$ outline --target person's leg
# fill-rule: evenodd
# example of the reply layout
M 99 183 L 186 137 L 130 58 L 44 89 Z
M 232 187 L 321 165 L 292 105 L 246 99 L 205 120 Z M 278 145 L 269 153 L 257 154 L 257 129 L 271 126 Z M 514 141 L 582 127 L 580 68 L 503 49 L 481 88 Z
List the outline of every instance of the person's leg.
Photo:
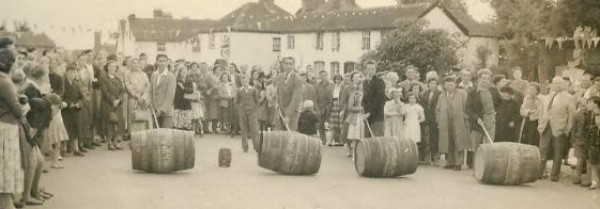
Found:
M 35 158 L 36 164 L 34 172 L 34 176 L 31 189 L 31 195 L 37 199 L 41 199 L 43 198 L 40 194 L 40 187 L 39 185 L 41 180 L 41 176 L 44 165 L 44 158 L 38 146 L 35 146 L 32 151 L 33 151 L 33 158 Z
M 258 124 L 259 124 L 257 112 L 254 112 L 249 115 L 248 115 L 246 119 L 248 124 L 248 128 L 247 133 L 249 133 L 252 138 L 253 146 L 255 150 L 255 151 L 260 152 L 260 144 L 261 146 L 260 140 L 260 136 L 258 131 L 259 129 Z
M 239 126 L 240 124 L 241 132 L 241 141 L 244 152 L 247 152 L 248 150 L 248 141 L 247 143 L 248 129 L 249 124 L 248 116 L 245 112 L 241 111 L 240 110 Z M 254 147 L 255 149 L 257 148 L 255 147 Z
M 59 142 L 52 145 L 51 144 L 52 148 L 51 159 L 51 163 L 50 167 L 58 169 L 59 168 L 63 168 L 63 166 L 59 164 L 59 159 L 61 148 L 61 143 Z
M 331 144 L 331 142 L 328 143 L 328 140 L 326 135 L 325 124 L 326 117 L 325 116 L 321 116 L 319 119 L 318 130 L 319 136 L 323 145 L 327 144 Z
M 173 128 L 173 117 L 172 115 L 167 113 L 163 113 L 162 116 L 162 121 L 160 122 L 161 126 L 161 128 Z
M 547 177 L 546 170 L 547 163 L 548 159 L 548 156 L 550 151 L 552 139 L 552 134 L 550 130 L 550 127 L 546 127 L 546 128 L 542 133 L 540 138 L 539 149 L 540 154 L 541 158 L 540 177 L 540 178 L 544 178 Z
M 13 209 L 15 208 L 13 200 L 13 194 L 11 193 L 0 193 L 0 204 L 1 208 L 6 209 Z
M 376 136 L 374 137 L 380 137 L 384 135 L 384 122 L 382 121 L 375 121 L 370 124 L 374 135 Z
M 567 138 L 566 135 L 562 134 L 563 135 L 557 136 L 552 138 L 552 147 L 554 152 L 553 159 L 553 163 L 551 175 L 551 180 L 554 181 L 558 181 L 560 176 L 560 172 L 562 164 L 564 148 L 565 148 L 567 142 Z
M 430 147 L 431 157 L 435 164 L 435 161 L 439 160 L 439 153 L 438 146 L 439 140 L 438 136 L 437 127 L 429 125 L 429 141 Z
M 431 161 L 430 143 L 429 128 L 427 125 L 423 125 L 421 131 L 422 134 L 420 146 L 420 153 L 422 153 L 421 156 L 423 156 L 422 159 L 425 163 L 430 163 Z

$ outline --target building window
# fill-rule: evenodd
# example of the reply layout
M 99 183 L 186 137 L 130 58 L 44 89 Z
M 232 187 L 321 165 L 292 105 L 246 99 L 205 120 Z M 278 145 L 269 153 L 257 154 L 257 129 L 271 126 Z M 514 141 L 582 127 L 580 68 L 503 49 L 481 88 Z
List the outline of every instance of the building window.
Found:
M 318 32 L 316 35 L 316 49 L 319 50 L 323 50 L 323 42 L 324 34 L 322 32 Z
M 213 49 L 215 48 L 216 36 L 214 33 L 211 33 L 209 36 L 209 49 Z
M 287 43 L 288 49 L 294 49 L 295 47 L 295 37 L 292 35 L 288 35 L 287 38 Z
M 192 52 L 196 52 L 195 53 L 201 52 L 201 40 L 200 36 L 197 36 L 195 37 L 191 40 L 192 44 Z
M 162 42 L 161 43 L 157 43 L 157 50 L 158 52 L 162 52 L 166 51 L 166 43 Z
M 353 62 L 345 62 L 344 65 L 344 74 L 352 72 L 355 70 L 355 63 Z
M 332 62 L 330 63 L 331 67 L 330 65 L 331 74 L 330 72 L 331 79 L 333 79 L 333 77 L 340 74 L 339 70 L 340 64 L 339 62 Z
M 221 55 L 224 59 L 225 58 L 229 57 L 230 49 L 230 38 L 228 34 L 223 34 L 221 37 Z
M 382 42 L 388 38 L 391 33 L 391 30 L 389 29 L 385 29 L 381 30 L 381 42 Z
M 339 51 L 340 47 L 340 32 L 337 32 L 332 34 L 332 51 L 336 52 Z
M 371 43 L 370 33 L 371 35 L 370 31 L 363 31 L 362 40 L 362 49 L 365 50 L 370 50 L 371 45 L 370 41 Z
M 313 72 L 322 72 L 320 71 L 324 70 L 325 64 L 325 62 L 323 61 L 315 61 L 314 64 Z
M 280 52 L 281 50 L 281 38 L 277 37 L 274 37 L 273 40 L 273 52 Z

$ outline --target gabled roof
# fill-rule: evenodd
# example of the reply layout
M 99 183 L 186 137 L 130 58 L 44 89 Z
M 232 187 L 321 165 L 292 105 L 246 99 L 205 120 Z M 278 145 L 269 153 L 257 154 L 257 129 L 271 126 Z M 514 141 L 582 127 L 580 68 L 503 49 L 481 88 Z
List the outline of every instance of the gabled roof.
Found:
M 169 42 L 181 42 L 191 37 L 201 31 L 209 27 L 216 21 L 212 20 L 177 19 L 167 18 L 137 18 L 133 16 L 128 17 L 131 31 L 137 41 Z
M 261 21 L 251 22 L 238 28 L 248 31 L 259 32 L 303 32 L 326 31 L 361 30 L 370 29 L 380 29 L 395 28 L 397 20 L 405 18 L 412 18 L 417 19 L 423 16 L 435 6 L 429 5 L 419 4 L 421 5 L 405 6 L 384 7 L 354 10 L 343 10 L 323 12 L 315 12 L 306 14 L 302 14 L 298 16 L 281 16 Z
M 214 31 L 239 30 L 247 30 L 248 27 L 252 25 L 257 25 L 257 22 L 265 21 L 277 18 L 287 17 L 291 17 L 291 14 L 280 7 L 276 5 L 270 1 L 261 1 L 257 3 L 253 2 L 247 3 L 228 14 L 223 17 L 214 24 L 212 25 L 211 29 Z
M 15 41 L 15 47 L 32 48 L 52 48 L 56 47 L 56 46 L 53 40 L 48 37 L 45 33 L 23 32 L 0 32 L 0 36 L 9 36 L 14 37 Z
M 442 7 L 442 9 L 452 21 L 454 21 L 463 32 L 467 35 L 471 37 L 499 37 L 498 33 L 494 29 L 493 25 L 490 23 L 480 23 L 475 20 L 468 14 L 461 10 L 455 9 L 447 9 Z

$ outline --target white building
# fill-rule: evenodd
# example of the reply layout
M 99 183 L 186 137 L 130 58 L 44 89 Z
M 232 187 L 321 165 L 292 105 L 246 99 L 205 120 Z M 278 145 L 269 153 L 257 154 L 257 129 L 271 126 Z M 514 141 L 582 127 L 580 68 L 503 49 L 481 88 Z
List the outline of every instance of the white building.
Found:
M 122 34 L 126 34 L 119 40 L 118 51 L 128 55 L 137 55 L 143 51 L 151 56 L 159 52 L 166 53 L 175 58 L 211 63 L 218 59 L 224 59 L 237 64 L 260 65 L 266 68 L 285 56 L 295 57 L 298 66 L 314 65 L 316 69 L 328 70 L 333 74 L 353 71 L 363 54 L 376 48 L 388 31 L 395 30 L 397 20 L 404 18 L 423 19 L 429 22 L 428 27 L 434 29 L 443 29 L 449 32 L 462 46 L 459 51 L 459 56 L 462 67 L 475 68 L 479 65 L 477 50 L 482 45 L 490 51 L 486 61 L 487 67 L 498 65 L 498 54 L 499 48 L 496 36 L 490 28 L 477 22 L 462 11 L 449 10 L 436 5 L 426 5 L 400 6 L 360 9 L 355 5 L 353 0 L 303 0 L 303 8 L 298 11 L 297 15 L 292 15 L 274 4 L 272 0 L 260 0 L 256 3 L 247 3 L 215 22 L 206 21 L 182 20 L 158 18 L 150 19 L 141 19 L 131 16 L 123 22 Z M 177 27 L 172 22 L 183 22 L 178 25 L 196 25 L 193 27 Z M 146 26 L 154 27 L 149 30 Z M 159 24 L 164 27 L 155 27 Z

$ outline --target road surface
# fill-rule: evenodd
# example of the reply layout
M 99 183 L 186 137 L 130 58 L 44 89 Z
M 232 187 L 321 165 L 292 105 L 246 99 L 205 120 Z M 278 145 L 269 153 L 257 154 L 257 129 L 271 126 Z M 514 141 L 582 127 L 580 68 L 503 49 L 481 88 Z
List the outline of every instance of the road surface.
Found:
M 56 196 L 41 206 L 27 208 L 62 209 L 199 209 L 207 208 L 224 209 L 243 209 L 247 208 L 270 209 L 326 209 L 443 208 L 478 209 L 482 208 L 499 209 L 600 209 L 600 190 L 592 191 L 571 184 L 567 175 L 558 183 L 542 180 L 523 186 L 493 186 L 480 184 L 472 176 L 470 171 L 452 171 L 433 166 L 421 166 L 414 175 L 389 179 L 362 178 L 356 174 L 352 161 L 345 156 L 345 149 L 340 147 L 324 147 L 320 172 L 315 176 L 282 176 L 257 166 L 256 152 L 243 153 L 239 139 L 224 136 L 208 135 L 196 140 L 196 164 L 194 169 L 171 174 L 149 174 L 131 170 L 131 154 L 128 150 L 118 151 L 109 151 L 104 147 L 93 151 L 83 158 L 67 157 L 63 161 L 65 168 L 60 170 L 50 169 L 49 173 L 43 176 L 41 185 Z M 232 163 L 230 168 L 218 168 L 218 148 L 232 148 Z

